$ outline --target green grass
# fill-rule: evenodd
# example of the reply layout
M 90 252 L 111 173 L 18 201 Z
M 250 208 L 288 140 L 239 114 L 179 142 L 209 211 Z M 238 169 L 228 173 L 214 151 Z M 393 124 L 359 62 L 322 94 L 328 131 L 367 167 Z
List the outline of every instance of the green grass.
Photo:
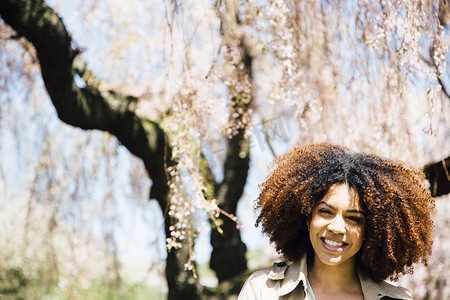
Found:
M 86 299 L 91 300 L 158 300 L 166 298 L 166 293 L 164 293 L 159 290 L 140 284 L 127 284 L 123 282 L 119 289 L 107 284 L 94 285 L 86 289 L 75 288 L 70 292 L 62 293 L 57 290 L 50 292 L 46 292 L 38 286 L 28 286 L 22 289 L 18 293 L 12 294 L 0 294 L 0 299 L 9 300 L 82 300 Z
M 260 268 L 269 267 L 261 263 L 261 259 L 263 251 L 258 249 L 259 250 L 255 250 L 247 251 L 246 254 L 247 261 L 249 269 L 256 269 Z M 206 278 L 215 277 L 215 273 L 209 266 L 209 261 L 204 263 L 197 266 L 197 272 L 200 278 Z
M 71 291 L 63 291 L 51 288 L 50 292 L 48 285 L 43 285 L 38 281 L 30 281 L 14 293 L 0 292 L 0 299 L 11 300 L 76 300 L 82 300 L 86 299 L 93 300 L 153 300 L 165 299 L 167 297 L 166 293 L 161 291 L 158 287 L 151 287 L 138 283 L 133 283 L 121 282 L 118 288 L 113 284 L 106 282 L 100 282 L 84 289 L 79 286 L 73 286 Z M 260 268 L 266 266 L 261 266 L 261 260 L 262 250 L 247 251 L 248 265 L 250 269 Z M 214 271 L 209 268 L 209 261 L 197 266 L 197 272 L 200 278 L 211 278 L 215 277 Z
M 166 294 L 153 288 L 140 284 L 133 284 L 131 285 L 124 285 L 119 289 L 117 290 L 111 287 L 103 285 L 97 285 L 81 291 L 81 299 L 104 300 L 126 300 L 155 300 L 164 299 L 166 296 Z

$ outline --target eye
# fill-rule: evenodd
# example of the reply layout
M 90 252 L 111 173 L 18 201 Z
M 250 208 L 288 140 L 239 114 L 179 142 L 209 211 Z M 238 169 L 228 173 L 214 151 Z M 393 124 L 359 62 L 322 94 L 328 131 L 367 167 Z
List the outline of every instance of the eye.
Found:
M 352 221 L 359 224 L 362 223 L 362 219 L 361 217 L 353 216 L 348 216 L 347 218 Z
M 320 208 L 319 210 L 318 208 L 318 212 L 322 214 L 325 214 L 330 215 L 333 213 L 328 209 L 324 208 Z

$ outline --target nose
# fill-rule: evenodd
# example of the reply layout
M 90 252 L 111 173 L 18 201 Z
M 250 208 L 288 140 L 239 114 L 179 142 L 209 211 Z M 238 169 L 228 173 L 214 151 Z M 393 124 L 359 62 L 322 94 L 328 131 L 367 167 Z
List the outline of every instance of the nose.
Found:
M 335 233 L 345 233 L 346 229 L 345 226 L 345 222 L 342 216 L 337 215 L 331 220 L 327 227 L 327 229 Z

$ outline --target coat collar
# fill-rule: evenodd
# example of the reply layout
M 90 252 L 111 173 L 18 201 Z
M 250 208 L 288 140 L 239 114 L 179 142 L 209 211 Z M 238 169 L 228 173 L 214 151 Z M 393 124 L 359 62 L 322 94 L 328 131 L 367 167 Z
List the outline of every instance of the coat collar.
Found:
M 292 292 L 298 285 L 301 282 L 306 293 L 307 286 L 306 283 L 307 274 L 306 255 L 304 258 L 289 265 L 285 263 L 274 263 L 273 266 L 268 275 L 269 279 L 279 281 L 279 296 L 283 296 Z
M 401 287 L 395 286 L 389 283 L 382 281 L 376 282 L 359 272 L 358 273 L 361 284 L 365 300 L 377 300 L 382 298 L 386 296 L 390 298 L 397 299 L 412 299 L 407 290 Z
M 269 273 L 268 277 L 272 280 L 279 281 L 279 295 L 282 296 L 290 293 L 301 283 L 306 294 L 307 285 L 306 281 L 307 275 L 307 262 L 306 255 L 304 255 L 301 260 L 295 262 L 290 265 L 283 263 L 275 263 Z M 386 296 L 395 299 L 412 299 L 410 295 L 407 294 L 405 289 L 394 286 L 384 281 L 376 282 L 358 271 L 358 275 L 360 280 L 365 300 L 378 300 Z

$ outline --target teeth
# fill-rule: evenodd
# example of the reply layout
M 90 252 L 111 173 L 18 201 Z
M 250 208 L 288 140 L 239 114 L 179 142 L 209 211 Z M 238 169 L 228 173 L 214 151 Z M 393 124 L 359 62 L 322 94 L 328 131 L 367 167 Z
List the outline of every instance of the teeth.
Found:
M 328 246 L 333 247 L 340 247 L 344 245 L 345 244 L 341 242 L 337 242 L 326 239 L 323 239 L 323 240 Z

